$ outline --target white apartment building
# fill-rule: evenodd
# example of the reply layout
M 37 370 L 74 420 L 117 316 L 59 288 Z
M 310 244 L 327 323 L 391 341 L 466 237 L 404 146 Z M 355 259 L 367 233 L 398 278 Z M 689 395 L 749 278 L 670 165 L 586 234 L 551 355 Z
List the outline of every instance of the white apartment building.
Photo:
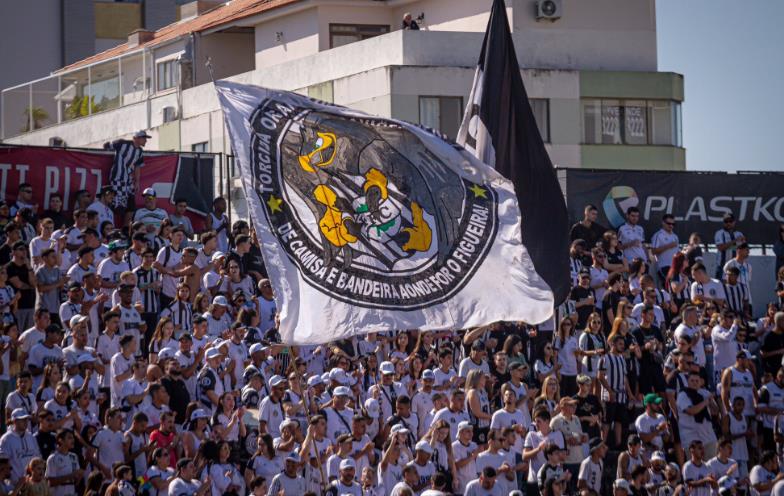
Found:
M 3 143 L 94 147 L 144 128 L 151 132 L 148 149 L 231 153 L 207 61 L 214 77 L 295 91 L 374 114 L 425 124 L 454 137 L 467 99 L 492 0 L 234 0 L 221 4 L 201 0 L 182 7 L 182 19 L 153 32 L 137 30 L 129 35 L 127 42 L 67 66 L 45 78 L 2 90 L 0 121 Z M 685 170 L 685 151 L 682 146 L 680 105 L 683 100 L 683 76 L 657 70 L 655 0 L 506 0 L 523 78 L 553 163 L 565 167 Z M 420 31 L 401 30 L 401 18 L 408 12 L 420 20 Z

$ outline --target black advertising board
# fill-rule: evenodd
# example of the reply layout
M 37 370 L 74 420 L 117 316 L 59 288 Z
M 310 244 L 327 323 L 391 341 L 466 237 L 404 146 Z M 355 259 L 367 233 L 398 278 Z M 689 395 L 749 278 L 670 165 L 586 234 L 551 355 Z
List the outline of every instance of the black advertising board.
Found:
M 734 213 L 738 228 L 752 244 L 771 244 L 775 241 L 780 224 L 784 224 L 784 173 L 755 173 L 733 174 L 713 172 L 641 172 L 635 171 L 562 169 L 566 174 L 566 195 L 570 219 L 573 223 L 583 218 L 584 205 L 595 204 L 599 211 L 598 222 L 604 226 L 618 228 L 624 221 L 624 213 L 629 206 L 637 206 L 641 212 L 641 223 L 648 239 L 661 228 L 661 217 L 666 213 L 674 214 L 676 221 L 676 231 L 683 243 L 691 232 L 698 232 L 704 242 L 712 243 L 716 231 L 722 227 L 722 217 L 727 213 Z

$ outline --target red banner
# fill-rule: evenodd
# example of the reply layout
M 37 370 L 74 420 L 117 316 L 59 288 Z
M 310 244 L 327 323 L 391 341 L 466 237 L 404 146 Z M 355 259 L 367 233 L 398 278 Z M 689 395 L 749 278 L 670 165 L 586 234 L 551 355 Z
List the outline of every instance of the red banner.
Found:
M 48 205 L 51 194 L 58 193 L 62 196 L 64 204 L 63 210 L 70 212 L 73 207 L 76 192 L 85 189 L 96 195 L 102 186 L 109 183 L 109 174 L 113 159 L 113 152 L 99 151 L 92 152 L 40 147 L 0 147 L 0 197 L 10 204 L 16 201 L 19 184 L 26 182 L 32 184 L 33 194 L 33 203 L 38 205 L 40 214 Z M 157 206 L 171 213 L 175 210 L 170 200 L 178 167 L 179 154 L 166 154 L 146 155 L 140 178 L 140 191 L 137 191 L 136 206 L 144 205 L 140 194 L 146 187 L 153 187 L 158 195 Z M 203 226 L 203 217 L 189 212 L 188 215 L 197 231 Z

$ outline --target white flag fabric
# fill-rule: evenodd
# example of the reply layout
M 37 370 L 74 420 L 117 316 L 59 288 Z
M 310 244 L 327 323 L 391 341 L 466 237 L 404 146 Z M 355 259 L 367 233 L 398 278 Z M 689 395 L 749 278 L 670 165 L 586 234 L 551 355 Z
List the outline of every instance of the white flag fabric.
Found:
M 504 320 L 539 323 L 552 315 L 553 297 L 547 285 L 536 273 L 520 237 L 520 214 L 512 183 L 456 145 L 419 126 L 396 120 L 371 116 L 288 92 L 222 81 L 215 84 L 241 174 L 251 219 L 259 238 L 278 307 L 282 342 L 289 344 L 317 344 L 370 332 L 411 329 L 434 330 L 467 328 Z

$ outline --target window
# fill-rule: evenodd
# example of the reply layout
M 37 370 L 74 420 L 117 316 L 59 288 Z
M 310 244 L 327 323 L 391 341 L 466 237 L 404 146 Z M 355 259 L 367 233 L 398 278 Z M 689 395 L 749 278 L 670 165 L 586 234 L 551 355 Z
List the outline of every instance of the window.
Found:
M 365 25 L 343 24 L 330 24 L 330 48 L 334 48 L 377 36 L 390 32 L 390 25 Z
M 430 96 L 421 96 L 419 99 L 419 121 L 421 125 L 437 130 L 451 138 L 455 139 L 462 119 L 463 109 L 462 97 Z
M 206 140 L 205 142 L 201 142 L 197 143 L 191 145 L 191 150 L 192 152 L 201 153 L 208 153 L 209 151 L 209 144 Z
M 178 84 L 177 60 L 172 60 L 168 61 L 157 63 L 157 91 L 165 90 L 173 87 Z
M 583 143 L 588 144 L 665 145 L 682 147 L 681 129 L 680 102 L 655 100 L 582 99 L 583 125 Z
M 549 99 L 529 99 L 530 104 L 541 136 L 545 143 L 550 143 L 549 111 Z

